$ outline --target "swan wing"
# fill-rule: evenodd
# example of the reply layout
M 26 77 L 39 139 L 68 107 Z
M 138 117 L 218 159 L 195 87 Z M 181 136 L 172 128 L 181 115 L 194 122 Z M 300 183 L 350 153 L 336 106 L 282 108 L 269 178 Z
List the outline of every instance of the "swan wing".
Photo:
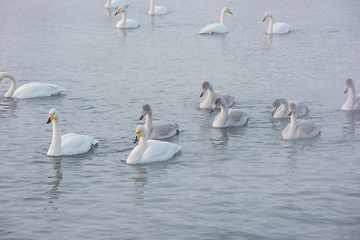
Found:
M 319 134 L 320 130 L 321 127 L 314 123 L 314 122 L 306 120 L 298 120 L 297 125 L 298 123 L 298 126 L 296 130 L 294 138 L 309 138 L 317 136 Z
M 228 111 L 229 115 L 227 121 L 225 122 L 225 126 L 242 126 L 246 124 L 250 118 L 249 117 L 247 113 L 241 110 L 237 109 L 231 109 Z
M 62 135 L 61 138 L 62 143 L 61 146 L 61 151 L 62 155 L 73 155 L 85 153 L 87 152 L 99 142 L 92 137 L 85 135 L 81 135 L 74 133 L 68 133 L 70 134 Z
M 146 163 L 160 161 L 164 161 L 169 159 L 173 157 L 176 153 L 180 151 L 181 147 L 175 144 L 171 143 L 154 140 L 148 140 L 147 142 L 147 146 L 141 157 L 141 163 Z
M 126 0 L 110 0 L 111 3 L 109 5 L 107 4 L 104 6 L 107 8 L 117 8 L 121 6 L 126 7 L 128 6 L 129 2 Z
M 178 123 L 174 123 L 161 120 L 157 120 L 152 122 L 152 128 L 151 132 L 149 136 L 149 139 L 163 139 L 171 137 L 179 133 L 179 125 Z
M 126 22 L 126 28 L 138 28 L 140 25 L 138 21 L 134 19 L 127 19 Z
M 221 34 L 228 33 L 229 31 L 229 30 L 224 24 L 216 23 L 212 23 L 214 24 L 210 24 L 203 28 L 199 33 L 202 34 Z
M 308 108 L 308 104 L 298 101 L 287 101 L 290 103 L 288 104 L 293 103 L 296 105 L 297 112 L 297 116 L 299 117 L 303 116 L 307 114 L 309 110 Z
M 26 84 L 20 87 L 14 92 L 13 97 L 14 98 L 29 98 L 44 97 L 48 97 L 54 95 L 60 94 L 60 93 L 65 91 L 66 90 L 57 85 L 49 84 L 35 82 L 33 83 Z
M 276 34 L 282 34 L 290 32 L 290 30 L 292 26 L 286 23 L 274 23 L 273 26 L 273 33 Z
M 214 94 L 215 98 L 217 97 L 221 97 L 226 103 L 228 107 L 232 106 L 234 104 L 234 100 L 235 98 L 228 94 L 216 91 Z
M 357 95 L 353 106 L 352 110 L 360 110 L 360 95 Z

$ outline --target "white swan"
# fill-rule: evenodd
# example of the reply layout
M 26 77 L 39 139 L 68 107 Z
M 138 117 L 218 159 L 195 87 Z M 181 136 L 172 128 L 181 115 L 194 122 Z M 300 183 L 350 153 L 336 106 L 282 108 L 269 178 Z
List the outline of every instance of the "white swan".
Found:
M 105 3 L 105 8 L 118 8 L 120 6 L 127 7 L 129 3 L 127 0 L 107 0 L 106 5 Z
M 267 32 L 269 34 L 282 34 L 290 32 L 290 30 L 292 26 L 286 23 L 274 23 L 273 25 L 273 16 L 270 12 L 266 12 L 264 17 L 263 22 L 268 18 L 270 19 L 269 22 L 269 26 Z
M 146 116 L 145 128 L 146 128 L 149 134 L 150 131 L 149 138 L 150 139 L 163 139 L 171 137 L 176 135 L 179 134 L 179 124 L 177 123 L 173 123 L 161 120 L 153 121 L 152 120 L 152 110 L 150 106 L 151 105 L 145 104 L 142 108 L 142 113 L 139 119 L 140 120 L 141 120 Z
M 163 15 L 167 14 L 167 10 L 166 7 L 162 6 L 155 6 L 154 1 L 155 0 L 151 0 L 150 4 L 150 8 L 148 14 L 151 15 Z
M 218 97 L 214 99 L 212 108 L 210 112 L 211 114 L 215 109 L 216 107 L 220 106 L 221 110 L 217 115 L 213 122 L 212 126 L 221 128 L 223 127 L 238 126 L 242 126 L 246 124 L 249 120 L 250 119 L 246 112 L 243 111 L 238 109 L 231 109 L 229 110 L 226 103 L 221 97 Z
M 201 30 L 199 33 L 202 34 L 212 34 L 216 33 L 221 34 L 228 33 L 229 31 L 229 29 L 224 25 L 224 21 L 225 13 L 229 13 L 232 14 L 228 7 L 224 7 L 221 12 L 220 23 L 213 23 L 208 25 L 202 29 Z
M 135 147 L 128 157 L 126 161 L 127 164 L 149 163 L 151 162 L 162 161 L 167 160 L 173 157 L 176 153 L 180 151 L 181 147 L 175 144 L 171 143 L 154 140 L 147 140 L 148 136 L 147 135 L 147 131 L 145 127 L 140 125 L 136 127 L 136 136 L 134 142 L 135 143 L 140 139 L 139 145 Z
M 218 91 L 214 92 L 214 89 L 211 83 L 207 81 L 204 81 L 202 85 L 202 91 L 200 95 L 201 98 L 205 93 L 207 91 L 208 91 L 208 95 L 204 98 L 200 104 L 200 108 L 203 109 L 210 109 L 212 106 L 213 102 L 216 97 L 221 97 L 226 103 L 228 107 L 232 106 L 234 103 L 234 99 L 236 99 L 228 94 L 227 94 L 219 92 Z
M 125 7 L 121 6 L 120 6 L 115 14 L 115 17 L 118 13 L 122 12 L 123 14 L 123 16 L 121 20 L 117 23 L 116 27 L 119 28 L 138 28 L 140 25 L 138 21 L 133 19 L 127 19 L 126 16 L 126 12 Z
M 291 117 L 291 121 L 285 128 L 282 133 L 283 138 L 288 140 L 292 139 L 309 138 L 317 136 L 320 132 L 321 127 L 314 123 L 314 122 L 307 120 L 298 120 L 297 117 L 297 113 L 296 106 L 293 102 L 289 106 L 289 114 Z
M 344 93 L 347 93 L 349 90 L 349 95 L 347 100 L 341 109 L 344 110 L 360 110 L 360 95 L 356 95 L 355 86 L 353 80 L 349 78 L 350 79 L 346 79 L 345 85 L 345 89 Z
M 286 99 L 282 98 L 278 98 L 273 101 L 273 107 L 271 116 L 272 116 L 275 118 L 289 118 L 289 111 L 288 113 L 289 107 L 289 103 L 295 103 L 297 108 L 297 116 L 299 117 L 303 116 L 307 114 L 309 110 L 308 107 L 308 105 L 302 102 L 296 101 L 287 101 Z
M 14 76 L 5 72 L 0 72 L 0 81 L 1 81 L 5 78 L 9 78 L 12 82 L 11 86 L 4 96 L 6 97 L 21 98 L 27 98 L 46 97 L 55 95 L 60 94 L 60 93 L 65 91 L 65 89 L 63 89 L 59 86 L 57 85 L 41 83 L 35 82 L 26 84 L 22 86 L 17 89 L 17 82 Z
M 61 133 L 59 119 L 59 114 L 57 110 L 53 108 L 49 112 L 49 118 L 47 124 L 53 121 L 53 133 L 51 145 L 47 153 L 48 157 L 49 156 L 74 155 L 88 152 L 92 148 L 99 142 L 92 137 L 85 135 L 80 135 L 75 133 L 71 133 L 61 136 Z

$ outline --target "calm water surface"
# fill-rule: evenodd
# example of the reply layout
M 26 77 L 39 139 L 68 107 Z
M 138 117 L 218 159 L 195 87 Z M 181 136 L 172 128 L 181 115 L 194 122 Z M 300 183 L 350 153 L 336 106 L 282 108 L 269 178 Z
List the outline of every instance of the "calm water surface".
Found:
M 35 81 L 57 84 L 67 89 L 66 95 L 48 98 L 18 100 L 1 98 L 0 106 L 0 239 L 311 239 L 360 239 L 360 165 L 359 160 L 360 112 L 351 113 L 339 110 L 348 97 L 343 93 L 345 78 L 352 78 L 360 89 L 360 30 L 359 19 L 360 5 L 358 1 L 234 1 L 217 2 L 201 0 L 166 1 L 158 0 L 156 4 L 167 6 L 168 15 L 152 17 L 147 14 L 149 1 L 132 0 L 127 10 L 128 18 L 137 19 L 141 25 L 139 29 L 123 30 L 114 28 L 121 16 L 114 17 L 115 10 L 105 10 L 105 0 L 85 1 L 1 0 L 0 71 L 8 72 L 16 77 L 20 85 Z M 125 160 L 133 148 L 135 127 L 144 122 L 138 120 L 144 103 L 152 105 L 154 118 L 180 122 L 181 134 L 169 140 L 183 147 L 182 152 L 168 161 L 143 165 L 126 165 Z M 280 133 L 289 122 L 270 119 L 272 102 L 277 96 L 309 103 L 310 111 L 306 118 L 322 126 L 321 136 L 309 140 L 283 141 Z M 251 117 L 248 126 L 221 130 L 210 127 L 215 115 L 199 109 L 201 85 L 207 79 L 216 89 L 235 95 L 236 103 L 232 108 L 245 109 Z M 95 136 L 100 145 L 88 153 L 78 156 L 53 158 L 45 156 L 52 137 L 52 126 L 46 124 L 49 110 L 54 107 L 60 112 L 62 134 L 73 132 Z M 226 4 L 234 14 L 224 17 L 230 33 L 226 35 L 201 36 L 197 33 L 207 24 L 219 21 L 220 11 Z M 270 37 L 266 34 L 268 22 L 261 22 L 266 11 L 272 11 L 275 21 L 286 22 L 294 26 L 290 34 Z M 10 79 L 0 82 L 0 96 L 4 95 L 10 85 Z

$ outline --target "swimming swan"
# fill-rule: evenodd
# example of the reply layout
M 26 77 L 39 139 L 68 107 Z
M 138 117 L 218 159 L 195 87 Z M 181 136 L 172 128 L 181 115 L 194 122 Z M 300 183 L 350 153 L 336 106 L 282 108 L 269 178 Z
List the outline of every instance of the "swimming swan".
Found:
M 49 118 L 47 124 L 53 121 L 53 133 L 51 145 L 47 153 L 48 157 L 49 156 L 74 155 L 88 152 L 92 148 L 99 142 L 92 137 L 85 135 L 80 135 L 75 133 L 71 133 L 61 136 L 61 133 L 59 119 L 59 114 L 57 110 L 53 108 L 49 112 Z
M 202 29 L 199 33 L 202 34 L 212 34 L 216 33 L 221 34 L 228 33 L 229 31 L 229 29 L 224 25 L 224 21 L 225 13 L 229 13 L 232 14 L 228 7 L 224 7 L 221 12 L 220 23 L 213 23 L 208 25 Z
M 118 8 L 120 6 L 127 7 L 129 3 L 127 0 L 107 0 L 106 5 L 105 3 L 105 8 Z
M 307 104 L 297 101 L 290 101 L 288 102 L 286 99 L 282 98 L 278 98 L 273 101 L 273 107 L 271 116 L 272 116 L 275 118 L 289 118 L 289 103 L 294 103 L 296 104 L 297 110 L 297 116 L 299 117 L 303 116 L 307 114 L 309 110 Z
M 173 157 L 176 153 L 180 151 L 181 147 L 175 144 L 171 143 L 154 140 L 147 140 L 148 137 L 146 128 L 140 125 L 136 127 L 136 136 L 134 142 L 135 144 L 139 139 L 139 145 L 135 147 L 128 157 L 126 161 L 127 164 L 149 163 L 151 162 L 162 161 L 167 160 Z
M 287 140 L 305 138 L 309 138 L 317 136 L 320 132 L 321 127 L 314 123 L 314 122 L 307 120 L 297 120 L 297 112 L 296 105 L 292 102 L 289 106 L 289 114 L 291 117 L 291 121 L 285 128 L 282 133 L 282 137 Z
M 344 110 L 360 110 L 360 95 L 358 95 L 356 96 L 355 86 L 353 80 L 349 78 L 350 79 L 346 79 L 345 88 L 344 94 L 345 92 L 346 94 L 349 90 L 349 95 L 347 100 L 341 109 Z
M 202 85 L 202 91 L 200 95 L 201 98 L 205 93 L 208 89 L 208 95 L 204 98 L 200 104 L 200 108 L 203 109 L 210 109 L 212 106 L 213 102 L 216 97 L 221 97 L 226 103 L 228 107 L 232 106 L 234 104 L 234 100 L 235 98 L 227 94 L 219 92 L 218 91 L 214 92 L 214 89 L 211 83 L 207 81 L 204 81 Z
M 162 6 L 155 6 L 154 4 L 154 0 L 151 0 L 150 7 L 148 14 L 151 15 L 163 15 L 167 14 L 167 10 L 166 7 Z
M 65 89 L 63 89 L 59 86 L 57 85 L 41 83 L 35 82 L 26 84 L 22 86 L 17 89 L 17 83 L 16 79 L 12 75 L 5 72 L 0 72 L 0 81 L 4 79 L 5 78 L 9 78 L 12 82 L 11 86 L 4 96 L 6 97 L 21 98 L 19 99 L 27 98 L 46 97 L 59 94 L 65 91 Z
M 286 23 L 274 23 L 273 25 L 273 16 L 270 12 L 266 12 L 264 17 L 263 22 L 268 18 L 270 19 L 269 24 L 268 31 L 267 29 L 267 34 L 282 34 L 290 32 L 290 30 L 292 26 Z
M 114 16 L 121 12 L 123 13 L 123 16 L 121 20 L 117 23 L 116 27 L 119 28 L 138 28 L 140 25 L 138 21 L 133 19 L 127 19 L 126 16 L 126 12 L 125 7 L 121 6 L 117 9 L 117 11 Z
M 150 106 L 151 105 L 145 104 L 142 108 L 142 113 L 139 119 L 140 120 L 141 120 L 146 116 L 145 128 L 146 128 L 149 134 L 150 131 L 149 138 L 150 139 L 163 139 L 171 137 L 175 135 L 179 134 L 179 124 L 177 123 L 173 123 L 161 120 L 158 120 L 153 122 L 152 119 L 152 110 Z
M 215 109 L 216 107 L 220 106 L 221 110 L 217 115 L 213 122 L 212 126 L 222 128 L 222 127 L 241 126 L 246 125 L 249 119 L 250 119 L 246 112 L 243 111 L 238 109 L 230 109 L 229 111 L 226 102 L 220 97 L 218 97 L 214 99 L 212 108 L 210 112 L 211 114 Z

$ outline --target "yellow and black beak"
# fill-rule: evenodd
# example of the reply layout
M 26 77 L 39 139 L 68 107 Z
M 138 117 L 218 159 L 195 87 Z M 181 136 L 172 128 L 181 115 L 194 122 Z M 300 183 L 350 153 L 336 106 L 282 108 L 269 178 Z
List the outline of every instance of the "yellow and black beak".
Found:
M 139 140 L 140 136 L 140 132 L 136 132 L 135 141 L 134 139 L 134 144 Z
M 53 119 L 53 114 L 49 114 L 49 117 L 47 123 L 48 125 Z
M 263 20 L 263 23 L 267 18 L 267 16 L 265 16 Z
M 228 13 L 232 15 L 234 14 L 229 10 L 228 9 Z
M 115 16 L 121 11 L 117 10 L 114 16 Z

